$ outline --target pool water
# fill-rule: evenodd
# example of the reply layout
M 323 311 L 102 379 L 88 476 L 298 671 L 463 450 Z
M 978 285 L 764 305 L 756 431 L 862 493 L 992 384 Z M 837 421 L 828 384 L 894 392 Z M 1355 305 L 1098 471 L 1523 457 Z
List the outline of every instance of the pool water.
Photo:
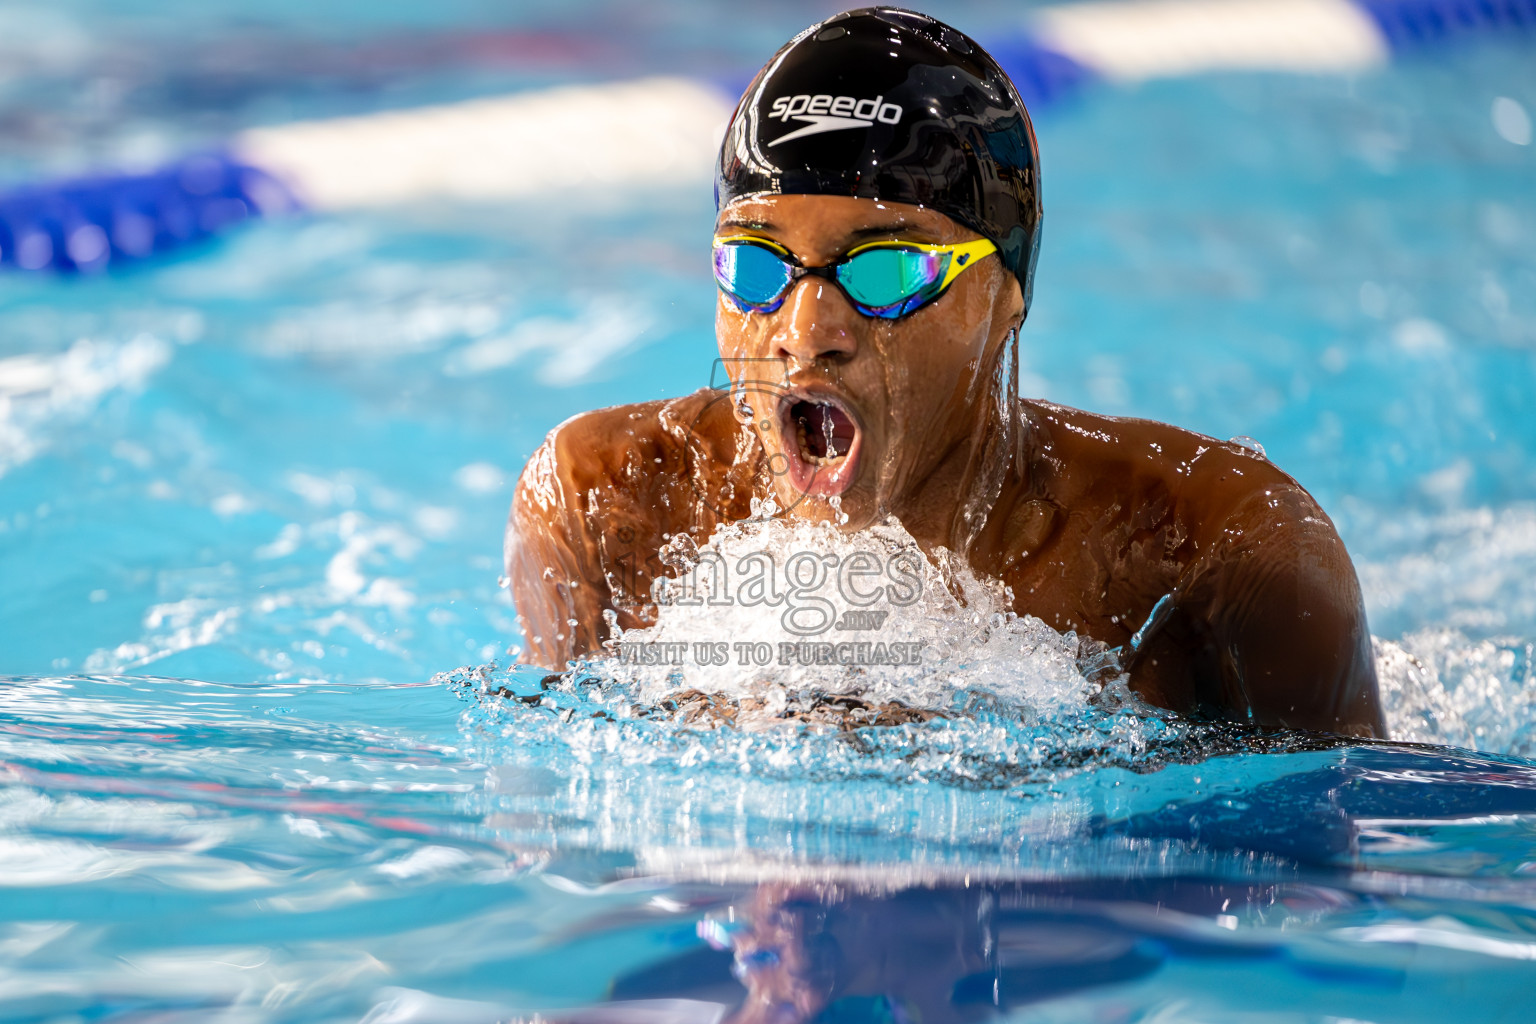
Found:
M 714 354 L 706 187 L 473 208 L 437 205 L 262 223 L 174 259 L 105 277 L 0 277 L 0 943 L 0 1020 L 271 1021 L 717 1020 L 749 990 L 838 1020 L 1223 1021 L 1526 1021 L 1536 1000 L 1536 169 L 1536 149 L 1502 138 L 1489 114 L 1497 96 L 1536 112 L 1536 65 L 1529 44 L 1475 42 L 1355 77 L 1222 76 L 1093 89 L 1037 114 L 1047 213 L 1035 307 L 1022 337 L 1027 394 L 1256 440 L 1327 507 L 1358 560 L 1396 743 L 1353 746 L 1165 720 L 1133 708 L 1045 710 L 981 701 L 950 717 L 851 733 L 723 728 L 616 712 L 634 693 L 602 675 L 557 683 L 507 664 L 518 631 L 499 577 L 502 527 L 516 472 L 549 427 L 584 408 L 682 393 L 711 383 Z M 19 54 L 0 83 L 0 180 L 32 181 L 109 159 L 154 158 L 257 124 L 665 70 L 736 81 L 823 8 L 795 3 L 743 13 L 677 3 L 641 20 L 622 5 L 356 4 L 104 5 L 0 6 L 0 55 Z M 932 8 L 983 41 L 1020 24 L 1012 4 Z M 503 49 L 466 60 L 462 39 L 493 32 Z

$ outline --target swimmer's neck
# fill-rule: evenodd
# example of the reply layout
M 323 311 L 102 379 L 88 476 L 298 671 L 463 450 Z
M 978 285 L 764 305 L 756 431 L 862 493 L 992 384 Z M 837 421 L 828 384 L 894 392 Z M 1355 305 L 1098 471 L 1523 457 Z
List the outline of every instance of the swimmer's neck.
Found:
M 1016 395 L 1001 403 L 995 386 L 972 406 L 972 428 L 937 459 L 930 471 L 912 485 L 904 500 L 890 510 L 926 552 L 942 547 L 957 553 L 970 553 L 987 536 L 999 531 L 1019 496 L 1029 491 L 1032 479 L 1031 462 L 1035 447 L 1032 420 Z

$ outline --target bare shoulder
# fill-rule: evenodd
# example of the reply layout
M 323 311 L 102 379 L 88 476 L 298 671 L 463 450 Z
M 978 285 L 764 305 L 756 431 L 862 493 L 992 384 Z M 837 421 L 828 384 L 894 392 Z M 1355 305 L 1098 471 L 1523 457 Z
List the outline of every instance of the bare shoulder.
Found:
M 650 480 L 676 469 L 718 434 L 722 415 L 717 392 L 704 390 L 684 397 L 623 405 L 583 412 L 564 421 L 550 431 L 542 445 L 531 455 L 521 475 L 516 496 L 517 504 L 537 508 L 582 506 L 592 490 L 644 489 Z
M 734 494 L 717 453 L 740 433 L 718 391 L 705 391 L 674 399 L 611 407 L 580 414 L 556 426 L 529 459 L 519 478 L 504 539 L 506 573 L 527 644 L 523 660 L 555 668 L 603 643 L 603 611 L 615 609 L 623 629 L 643 625 L 649 585 L 662 568 L 656 554 L 667 536 L 683 531 L 706 538 L 719 508 L 734 509 L 719 493 Z
M 1126 622 L 1144 622 L 1161 595 L 1175 596 L 1174 613 L 1148 643 L 1132 674 L 1132 686 L 1153 702 L 1178 709 L 1209 707 L 1262 724 L 1378 736 L 1384 733 L 1365 611 L 1354 568 L 1334 525 L 1303 486 L 1255 450 L 1162 423 L 1100 415 L 1040 402 L 1025 402 L 1021 411 L 1033 424 L 1031 465 L 1039 498 L 1064 525 L 1050 554 L 1065 565 L 1047 606 L 1072 609 L 1068 620 L 1108 643 L 1128 640 Z M 1106 611 L 1120 616 L 1104 624 Z
M 580 494 L 593 485 L 609 482 L 624 475 L 626 467 L 634 466 L 659 449 L 665 439 L 658 423 L 658 414 L 665 403 L 657 401 L 624 405 L 583 412 L 564 421 L 551 430 L 524 469 L 519 489 L 542 491 L 552 484 L 567 494 Z M 534 497 L 553 498 L 553 493 Z
M 1249 447 L 1157 421 L 1105 415 L 1041 401 L 1021 401 L 1025 417 L 1033 423 L 1037 462 L 1041 463 L 1059 499 L 1068 505 L 1150 501 L 1168 504 L 1193 531 L 1214 530 L 1257 505 L 1287 508 L 1289 515 L 1327 522 L 1322 510 L 1301 485 L 1266 456 Z

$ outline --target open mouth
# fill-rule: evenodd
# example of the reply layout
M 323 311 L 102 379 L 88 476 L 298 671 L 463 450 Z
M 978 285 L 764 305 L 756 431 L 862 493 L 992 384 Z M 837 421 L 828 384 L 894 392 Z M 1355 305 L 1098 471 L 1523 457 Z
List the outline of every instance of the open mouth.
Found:
M 789 483 L 802 493 L 829 496 L 841 494 L 851 485 L 855 473 L 861 430 L 849 411 L 841 403 L 816 397 L 789 396 L 781 407 Z

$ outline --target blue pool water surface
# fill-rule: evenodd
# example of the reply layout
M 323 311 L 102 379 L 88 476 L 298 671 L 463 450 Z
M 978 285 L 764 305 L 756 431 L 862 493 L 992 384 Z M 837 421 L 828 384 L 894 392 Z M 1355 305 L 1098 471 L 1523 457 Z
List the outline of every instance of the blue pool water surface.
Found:
M 437 205 L 262 223 L 174 259 L 103 277 L 0 277 L 0 908 L 0 1019 L 22 1021 L 704 1021 L 793 975 L 798 992 L 834 992 L 821 1021 L 1525 1021 L 1536 1005 L 1536 148 L 1500 136 L 1489 113 L 1498 96 L 1536 113 L 1536 61 L 1529 41 L 1466 43 L 1357 76 L 1226 75 L 1089 90 L 1037 114 L 1047 215 L 1035 306 L 1024 332 L 1025 393 L 1258 441 L 1333 514 L 1358 563 L 1396 743 L 1344 746 L 1093 710 L 1026 721 L 1001 710 L 848 734 L 714 730 L 609 715 L 624 693 L 506 668 L 518 630 L 499 580 L 502 525 L 516 472 L 550 427 L 578 410 L 687 392 L 711 382 L 714 297 L 705 253 L 713 212 L 707 188 L 471 208 Z M 665 70 L 733 81 L 825 9 L 805 2 L 744 11 L 683 2 L 638 15 L 632 5 L 362 4 L 104 4 L 0 5 L 0 183 L 33 181 L 111 160 L 159 158 L 253 125 Z M 983 40 L 1020 24 L 1015 5 L 980 3 L 932 9 Z M 504 56 L 466 61 L 453 39 L 498 32 Z

